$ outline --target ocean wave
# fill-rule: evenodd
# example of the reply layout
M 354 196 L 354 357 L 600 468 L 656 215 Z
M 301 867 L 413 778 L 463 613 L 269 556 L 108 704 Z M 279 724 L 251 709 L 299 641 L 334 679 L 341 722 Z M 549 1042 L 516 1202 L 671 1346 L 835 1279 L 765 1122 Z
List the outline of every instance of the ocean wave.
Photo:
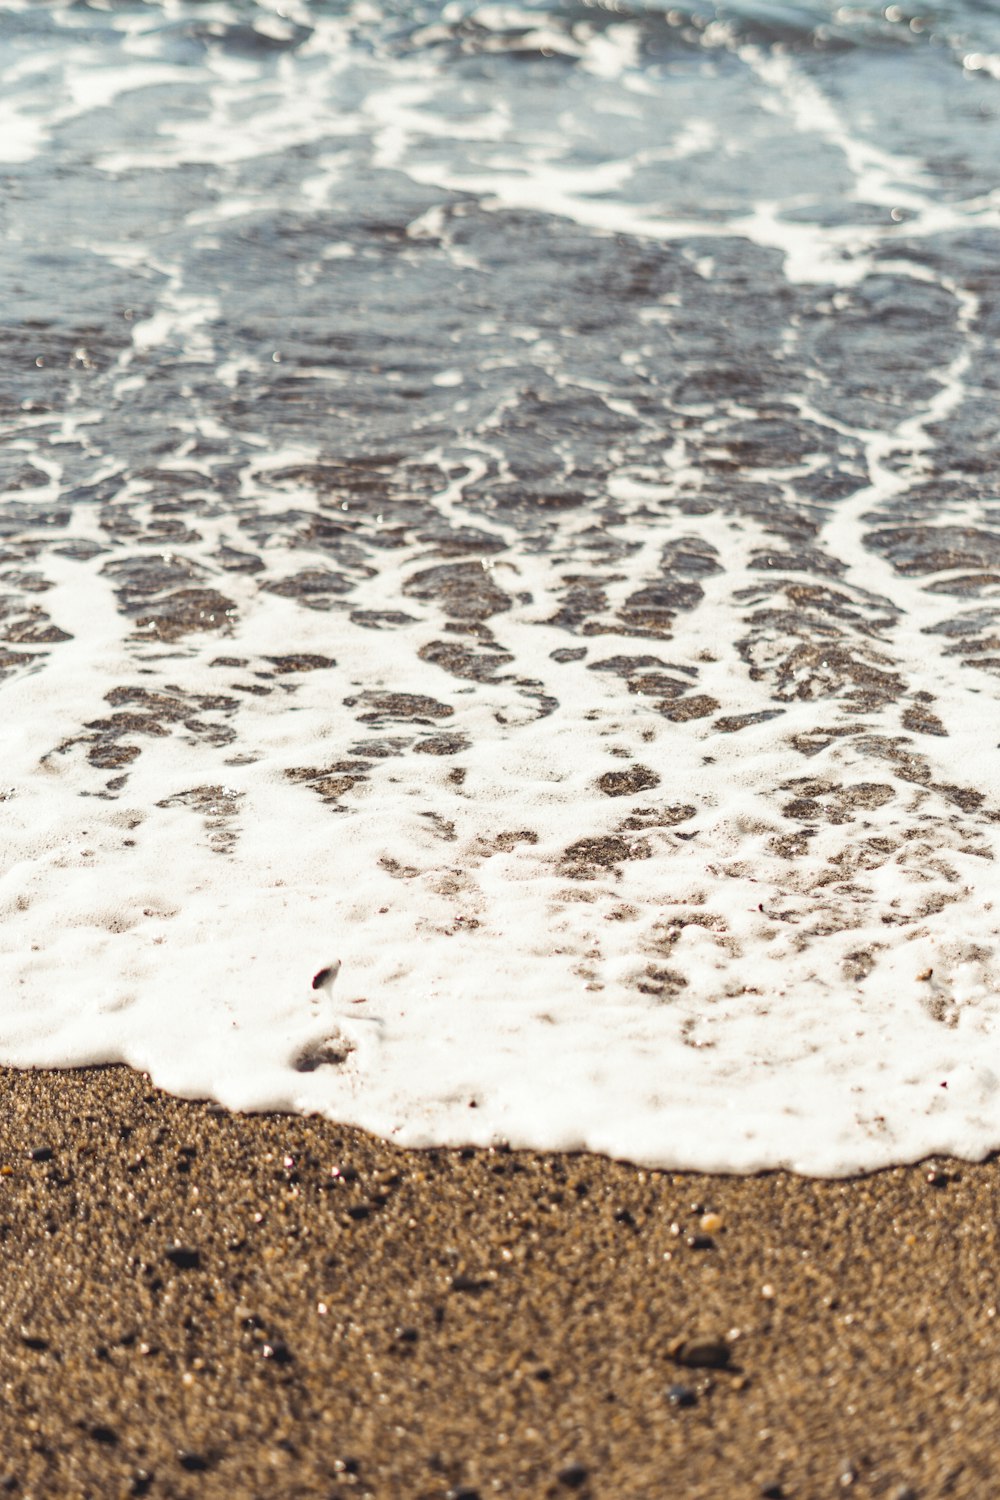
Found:
M 583 57 L 595 39 L 620 37 L 627 28 L 633 39 L 632 52 L 637 63 L 662 61 L 692 51 L 702 54 L 748 45 L 819 54 L 846 50 L 944 48 L 960 58 L 991 56 L 1000 50 L 1000 7 L 992 0 L 928 4 L 792 3 L 788 0 L 697 0 L 692 4 L 646 3 L 642 0 L 520 0 L 516 3 L 451 0 L 445 4 L 405 4 L 398 0 L 375 5 L 363 0 L 224 0 L 181 17 L 167 5 L 124 0 L 49 0 L 41 5 L 14 0 L 6 9 L 0 34 L 25 29 L 43 36 L 49 28 L 70 29 L 78 39 L 86 35 L 90 17 L 96 29 L 105 29 L 108 17 L 133 25 L 194 57 L 209 47 L 236 57 L 267 57 L 307 46 L 319 27 L 332 21 L 343 25 L 355 43 L 394 54 L 427 51 L 462 56 L 501 56 L 517 60 L 571 61 Z

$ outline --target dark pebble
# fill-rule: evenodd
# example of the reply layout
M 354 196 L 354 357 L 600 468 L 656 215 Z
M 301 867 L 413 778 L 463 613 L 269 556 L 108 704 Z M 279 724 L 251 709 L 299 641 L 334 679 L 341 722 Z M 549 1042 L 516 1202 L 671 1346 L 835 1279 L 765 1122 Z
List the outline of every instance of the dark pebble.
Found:
M 947 1173 L 938 1169 L 932 1169 L 927 1172 L 926 1179 L 929 1185 L 933 1187 L 938 1188 L 946 1186 L 949 1180 Z
M 408 1343 L 416 1343 L 419 1338 L 419 1333 L 417 1329 L 410 1327 L 396 1328 L 395 1337 L 399 1342 Z
M 682 1384 L 674 1384 L 667 1389 L 667 1398 L 670 1405 L 676 1407 L 691 1407 L 697 1404 L 697 1395 L 692 1388 Z
M 261 1349 L 261 1354 L 263 1358 L 271 1360 L 275 1363 L 284 1365 L 292 1362 L 292 1354 L 283 1340 L 273 1340 L 262 1344 Z
M 208 1470 L 209 1462 L 207 1458 L 198 1452 L 182 1451 L 178 1455 L 178 1460 L 182 1468 L 190 1472 L 203 1472 Z
M 54 1154 L 53 1148 L 49 1146 L 38 1146 L 30 1150 L 29 1155 L 31 1161 L 41 1163 L 52 1161 Z
M 560 1484 L 569 1489 L 578 1489 L 586 1482 L 588 1475 L 588 1469 L 581 1464 L 573 1464 L 560 1471 L 557 1477 Z
M 711 1250 L 715 1248 L 715 1240 L 709 1235 L 701 1233 L 696 1233 L 686 1237 L 686 1243 L 689 1248 L 700 1251 Z
M 371 1213 L 370 1205 L 364 1204 L 350 1206 L 347 1211 L 349 1217 L 353 1220 L 358 1221 L 362 1221 L 368 1218 Z
M 447 1500 L 481 1500 L 480 1493 L 477 1489 L 463 1486 L 449 1489 L 447 1493 Z
M 731 1352 L 729 1346 L 721 1340 L 683 1340 L 670 1351 L 670 1357 L 677 1363 L 692 1368 L 705 1368 L 722 1369 L 730 1364 Z
M 781 1483 L 771 1483 L 762 1486 L 759 1493 L 763 1500 L 784 1500 L 785 1493 Z
M 461 1273 L 453 1276 L 450 1282 L 451 1291 L 457 1293 L 477 1293 L 486 1289 L 489 1283 L 483 1280 Z
M 627 1209 L 618 1209 L 614 1214 L 615 1221 L 633 1228 L 636 1222 L 631 1212 Z
M 201 1269 L 201 1256 L 200 1251 L 194 1248 L 180 1245 L 175 1245 L 166 1249 L 165 1256 L 176 1268 L 184 1270 Z
M 118 1441 L 118 1436 L 115 1430 L 105 1425 L 96 1425 L 90 1429 L 90 1435 L 93 1440 L 101 1444 L 109 1446 L 117 1445 Z

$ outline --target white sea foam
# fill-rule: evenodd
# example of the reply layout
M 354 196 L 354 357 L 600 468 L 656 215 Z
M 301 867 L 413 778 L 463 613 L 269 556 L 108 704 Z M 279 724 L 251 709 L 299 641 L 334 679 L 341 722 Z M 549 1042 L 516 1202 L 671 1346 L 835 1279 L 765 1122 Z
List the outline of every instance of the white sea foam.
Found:
M 839 1172 L 934 1150 L 980 1153 L 997 1130 L 991 1054 L 996 1016 L 994 839 L 967 848 L 941 826 L 937 854 L 880 868 L 842 930 L 823 934 L 829 907 L 793 889 L 765 844 L 783 821 L 767 789 L 802 770 L 786 736 L 815 722 L 813 704 L 788 705 L 779 740 L 767 724 L 725 738 L 701 726 L 656 725 L 642 704 L 573 662 L 558 669 L 559 710 L 539 720 L 504 687 L 443 692 L 438 670 L 417 665 L 410 645 L 234 590 L 244 621 L 226 649 L 261 662 L 274 650 L 333 653 L 342 665 L 306 679 L 293 701 L 262 699 L 242 726 L 240 760 L 173 738 L 146 748 L 120 801 L 80 800 L 94 780 L 72 752 L 37 761 L 41 732 L 54 745 L 102 715 L 105 684 L 135 676 L 122 622 L 98 584 L 96 563 L 49 564 L 51 613 L 73 634 L 42 673 L 6 687 L 4 879 L 5 1060 L 30 1065 L 123 1060 L 148 1069 L 165 1087 L 240 1107 L 318 1109 L 414 1144 L 470 1140 L 598 1149 L 665 1164 L 741 1170 L 782 1162 L 813 1172 Z M 466 781 L 457 789 L 429 757 L 401 761 L 342 817 L 317 817 L 307 788 L 287 783 L 283 770 L 345 755 L 358 728 L 339 700 L 362 688 L 426 693 L 456 709 L 448 727 L 470 732 Z M 624 749 L 661 774 L 667 797 L 702 809 L 683 842 L 673 830 L 645 834 L 651 856 L 575 889 L 558 858 L 575 835 L 612 833 L 621 809 L 593 786 Z M 742 582 L 732 537 L 707 529 L 730 560 L 726 579 L 669 655 L 695 661 L 705 640 L 722 650 L 700 685 L 743 713 L 769 706 L 733 653 L 732 585 Z M 534 596 L 495 631 L 525 672 L 551 682 L 559 632 L 545 626 L 547 570 L 519 556 L 517 584 Z M 950 731 L 944 775 L 997 739 L 996 703 L 956 691 L 946 695 Z M 683 929 L 669 956 L 688 984 L 668 1005 L 636 992 L 673 923 Z M 188 695 L 219 690 L 203 651 L 157 669 L 149 652 L 150 686 L 180 678 Z M 942 688 L 940 663 L 927 657 L 919 590 L 905 598 L 914 680 Z M 957 885 L 962 898 L 887 945 L 885 920 Z M 887 950 L 870 980 L 844 983 L 843 959 L 869 942 Z M 347 1063 L 298 1073 L 295 1063 L 330 1041 L 349 1050 Z M 860 767 L 835 745 L 815 760 L 816 773 L 850 778 Z M 866 818 L 868 838 L 893 834 L 901 815 L 892 801 Z M 371 604 L 396 600 L 408 558 L 372 585 Z M 336 955 L 344 967 L 332 994 L 311 991 L 312 975 Z M 238 826 L 238 847 L 220 860 L 205 826 Z M 434 627 L 427 617 L 404 631 L 417 647 Z M 506 827 L 538 841 L 496 849 Z M 944 1028 L 927 1005 L 935 997 L 954 1019 Z M 207 782 L 218 788 L 206 801 L 184 795 Z M 633 645 L 602 638 L 602 652 Z

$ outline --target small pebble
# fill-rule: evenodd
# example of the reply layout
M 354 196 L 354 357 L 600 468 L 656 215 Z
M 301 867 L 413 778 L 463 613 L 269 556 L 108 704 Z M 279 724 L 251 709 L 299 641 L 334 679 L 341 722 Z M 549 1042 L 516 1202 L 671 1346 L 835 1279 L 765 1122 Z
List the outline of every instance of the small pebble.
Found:
M 702 1231 L 709 1235 L 714 1235 L 720 1232 L 724 1227 L 724 1221 L 722 1217 L 718 1212 L 710 1211 L 703 1214 L 699 1221 L 699 1226 Z
M 557 1476 L 560 1484 L 569 1489 L 578 1489 L 587 1481 L 588 1471 L 586 1467 L 579 1463 L 566 1466 Z
M 476 1293 L 482 1291 L 488 1286 L 488 1281 L 463 1273 L 456 1273 L 450 1279 L 449 1283 L 451 1291 L 455 1293 Z
M 707 1368 L 720 1369 L 725 1368 L 730 1364 L 731 1351 L 727 1343 L 719 1339 L 687 1339 L 682 1338 L 671 1341 L 666 1353 L 674 1362 L 690 1368 Z
M 670 1405 L 677 1407 L 690 1407 L 697 1404 L 697 1395 L 692 1388 L 682 1384 L 674 1384 L 667 1389 L 667 1398 Z
M 338 976 L 341 968 L 341 963 L 338 959 L 333 962 L 319 969 L 312 978 L 311 986 L 313 990 L 331 990 Z
M 186 1270 L 201 1269 L 201 1254 L 197 1249 L 179 1244 L 175 1244 L 165 1251 L 165 1258 L 179 1269 Z
M 190 1472 L 203 1472 L 209 1468 L 209 1461 L 200 1453 L 181 1450 L 178 1454 L 178 1461 L 183 1469 Z
M 30 1150 L 29 1155 L 31 1161 L 41 1163 L 47 1162 L 52 1160 L 54 1153 L 52 1147 L 48 1146 L 38 1146 Z
M 715 1248 L 715 1241 L 710 1235 L 699 1233 L 687 1236 L 685 1242 L 689 1248 L 700 1251 L 711 1250 Z

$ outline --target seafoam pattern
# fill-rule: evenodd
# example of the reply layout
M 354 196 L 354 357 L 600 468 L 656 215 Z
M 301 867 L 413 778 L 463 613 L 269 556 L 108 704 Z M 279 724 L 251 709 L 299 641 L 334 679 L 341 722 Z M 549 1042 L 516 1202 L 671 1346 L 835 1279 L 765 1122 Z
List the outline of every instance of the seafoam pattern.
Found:
M 3 704 L 0 1059 L 24 1066 L 126 1060 L 168 1088 L 242 1108 L 317 1110 L 413 1144 L 474 1141 L 594 1149 L 666 1166 L 842 1173 L 946 1150 L 975 1157 L 1000 1143 L 996 883 L 1000 532 L 996 529 L 997 105 L 990 35 L 857 9 L 823 31 L 806 7 L 610 12 L 591 8 L 102 5 L 8 7 L 2 21 L 5 357 L 0 375 L 0 700 Z

